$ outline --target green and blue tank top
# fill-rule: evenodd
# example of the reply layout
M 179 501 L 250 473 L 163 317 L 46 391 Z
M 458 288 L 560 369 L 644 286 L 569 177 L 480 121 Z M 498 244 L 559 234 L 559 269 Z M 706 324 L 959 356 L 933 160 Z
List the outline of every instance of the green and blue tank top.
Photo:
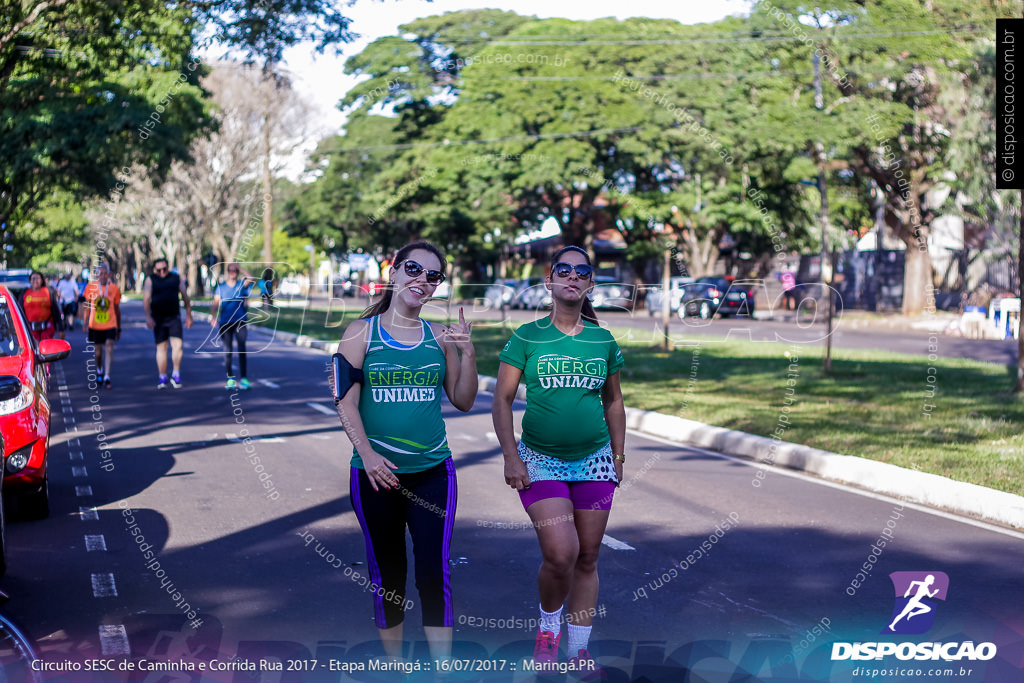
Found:
M 359 412 L 369 442 L 375 451 L 398 466 L 397 473 L 423 472 L 451 457 L 441 410 L 441 403 L 446 367 L 444 352 L 427 323 L 421 319 L 422 339 L 418 344 L 407 346 L 394 341 L 380 323 L 379 315 L 369 319 L 370 333 L 362 366 L 365 381 L 360 391 Z M 363 469 L 362 459 L 354 449 L 351 465 Z

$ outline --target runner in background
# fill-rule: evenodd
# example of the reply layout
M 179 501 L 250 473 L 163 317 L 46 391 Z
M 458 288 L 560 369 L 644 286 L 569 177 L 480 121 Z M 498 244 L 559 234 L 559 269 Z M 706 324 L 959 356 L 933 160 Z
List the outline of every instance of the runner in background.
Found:
M 114 343 L 119 340 L 121 333 L 121 320 L 120 307 L 121 293 L 117 285 L 111 280 L 109 268 L 106 263 L 99 263 L 95 270 L 96 280 L 87 285 L 83 294 L 86 315 L 80 317 L 87 320 L 88 341 L 94 345 L 94 355 L 98 376 L 97 383 L 103 385 L 108 389 L 112 389 L 111 371 L 113 357 Z
M 33 271 L 30 276 L 30 287 L 21 294 L 21 305 L 27 319 L 32 336 L 38 341 L 54 338 L 58 332 L 63 338 L 63 317 L 56 296 L 52 289 L 47 286 L 44 275 L 38 271 Z
M 56 287 L 58 298 L 58 302 L 61 308 L 64 318 L 64 328 L 58 332 L 58 336 L 62 339 L 64 339 L 68 330 L 74 331 L 74 321 L 79 303 L 80 290 L 72 277 L 71 271 L 67 271 L 62 279 L 58 281 Z
M 145 281 L 143 303 L 148 327 L 153 330 L 156 344 L 156 357 L 158 369 L 158 389 L 165 389 L 168 383 L 167 366 L 168 341 L 171 351 L 173 371 L 170 377 L 170 385 L 177 389 L 182 386 L 180 371 L 183 354 L 182 343 L 182 325 L 180 315 L 179 296 L 184 303 L 186 310 L 186 327 L 191 329 L 193 322 L 191 304 L 184 283 L 177 273 L 169 272 L 169 264 L 166 258 L 157 258 L 153 264 L 153 274 Z
M 247 300 L 256 281 L 248 272 L 244 270 L 244 277 L 239 279 L 241 269 L 238 263 L 230 263 L 227 268 L 225 280 L 219 283 L 215 290 L 211 308 L 211 327 L 218 327 L 218 334 L 225 347 L 227 380 L 224 388 L 231 390 L 237 387 L 247 391 L 251 386 L 247 376 L 247 355 L 245 346 L 247 337 Z M 240 381 L 236 381 L 232 366 L 233 345 L 236 341 L 238 348 Z

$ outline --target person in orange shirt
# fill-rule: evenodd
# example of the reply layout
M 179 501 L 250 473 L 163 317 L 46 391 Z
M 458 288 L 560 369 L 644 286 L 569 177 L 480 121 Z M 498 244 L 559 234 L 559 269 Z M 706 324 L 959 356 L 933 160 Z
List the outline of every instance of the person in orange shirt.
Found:
M 61 310 L 57 304 L 56 295 L 46 284 L 45 277 L 40 271 L 33 271 L 30 276 L 30 288 L 23 292 L 21 298 L 21 304 L 27 318 L 32 336 L 38 341 L 54 338 L 55 334 L 63 331 L 63 321 Z
M 120 338 L 121 330 L 120 300 L 121 296 L 120 290 L 110 277 L 109 267 L 104 263 L 99 263 L 96 268 L 97 279 L 89 283 L 83 293 L 87 316 L 88 342 L 94 345 L 95 362 L 97 369 L 103 368 L 97 379 L 97 384 L 103 384 L 108 389 L 112 389 L 111 372 L 114 344 Z

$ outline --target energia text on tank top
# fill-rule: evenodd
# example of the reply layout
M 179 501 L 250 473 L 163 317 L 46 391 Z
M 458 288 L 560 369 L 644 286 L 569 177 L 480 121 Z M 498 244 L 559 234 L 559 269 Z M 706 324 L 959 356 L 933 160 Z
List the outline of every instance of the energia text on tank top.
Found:
M 375 451 L 398 466 L 397 473 L 425 471 L 451 456 L 441 412 L 441 403 L 446 368 L 444 352 L 426 321 L 421 320 L 422 338 L 419 343 L 407 347 L 395 342 L 381 326 L 378 315 L 370 319 L 370 336 L 362 366 L 365 382 L 360 390 L 359 411 L 368 439 Z M 352 466 L 363 468 L 362 460 L 354 450 Z

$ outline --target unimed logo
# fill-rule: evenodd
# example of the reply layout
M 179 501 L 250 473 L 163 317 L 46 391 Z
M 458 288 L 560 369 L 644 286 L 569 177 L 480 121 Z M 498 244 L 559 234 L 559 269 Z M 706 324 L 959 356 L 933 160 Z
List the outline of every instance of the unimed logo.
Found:
M 949 587 L 949 578 L 945 573 L 938 571 L 903 571 L 890 573 L 894 594 L 894 602 L 888 625 L 879 633 L 884 634 L 914 635 L 926 633 L 934 625 L 938 603 L 946 600 Z M 992 659 L 998 650 L 992 642 L 955 641 L 943 642 L 833 642 L 831 660 L 879 660 L 893 655 L 900 660 L 984 661 Z
M 889 574 L 894 590 L 894 605 L 889 624 L 881 633 L 886 634 L 922 634 L 930 630 L 934 622 L 937 601 L 945 601 L 949 586 L 949 578 L 945 573 L 937 571 L 920 572 L 902 571 Z

